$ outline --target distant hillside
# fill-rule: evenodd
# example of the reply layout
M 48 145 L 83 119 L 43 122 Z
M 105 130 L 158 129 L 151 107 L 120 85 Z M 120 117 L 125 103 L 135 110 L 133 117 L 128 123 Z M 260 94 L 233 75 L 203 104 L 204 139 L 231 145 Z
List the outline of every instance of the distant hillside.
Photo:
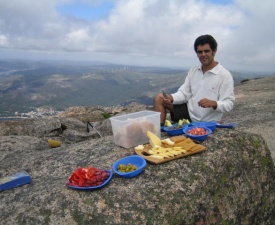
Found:
M 184 81 L 187 71 L 182 69 L 130 66 L 109 64 L 102 62 L 56 62 L 16 61 L 1 60 L 0 63 L 0 117 L 14 115 L 14 112 L 28 112 L 38 107 L 49 106 L 61 111 L 71 106 L 97 106 L 95 105 L 107 106 L 126 105 L 132 102 L 138 102 L 147 105 L 152 105 L 153 96 L 162 89 L 166 89 L 170 93 L 176 91 Z M 248 77 L 240 74 L 233 73 L 236 85 Z

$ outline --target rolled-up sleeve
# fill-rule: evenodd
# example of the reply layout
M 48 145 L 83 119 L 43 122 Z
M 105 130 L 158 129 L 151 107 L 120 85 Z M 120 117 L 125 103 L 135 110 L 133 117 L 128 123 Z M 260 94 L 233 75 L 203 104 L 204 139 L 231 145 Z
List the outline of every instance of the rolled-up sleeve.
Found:
M 224 82 L 222 82 L 222 84 L 220 88 L 218 101 L 217 102 L 217 106 L 216 110 L 220 112 L 228 112 L 232 110 L 234 105 L 235 100 L 234 87 L 234 82 L 232 77 L 231 74 L 226 75 L 228 76 L 224 76 Z
M 188 100 L 191 96 L 191 90 L 190 79 L 189 74 L 188 74 L 183 85 L 179 88 L 177 92 L 173 94 L 171 94 L 173 98 L 173 104 L 182 104 L 188 101 Z

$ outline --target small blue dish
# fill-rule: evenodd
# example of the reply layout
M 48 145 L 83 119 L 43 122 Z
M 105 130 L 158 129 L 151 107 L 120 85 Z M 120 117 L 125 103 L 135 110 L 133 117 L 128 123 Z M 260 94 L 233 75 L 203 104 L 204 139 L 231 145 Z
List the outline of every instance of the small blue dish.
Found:
M 191 126 L 193 125 L 196 126 L 200 126 L 207 127 L 211 129 L 213 131 L 215 130 L 218 123 L 216 122 L 208 121 L 210 122 L 204 121 L 200 121 L 202 122 L 193 122 L 192 121 Z
M 70 183 L 67 183 L 67 186 L 70 188 L 80 190 L 92 190 L 100 188 L 104 186 L 112 179 L 112 175 L 113 175 L 111 170 L 106 170 L 109 174 L 109 176 L 102 184 L 97 186 L 83 187 L 71 185 Z
M 113 162 L 112 168 L 115 173 L 124 178 L 130 178 L 134 177 L 138 175 L 142 172 L 144 168 L 147 164 L 145 159 L 142 157 L 137 155 L 133 155 L 131 156 L 125 157 L 118 160 L 114 163 Z M 129 172 L 120 172 L 118 171 L 118 167 L 120 164 L 124 164 L 125 165 L 129 164 L 129 163 L 137 167 L 137 169 L 133 171 Z
M 183 129 L 184 134 L 188 137 L 194 140 L 199 141 L 203 141 L 207 139 L 210 134 L 212 134 L 212 130 L 210 128 L 196 125 L 192 126 L 189 126 Z M 203 128 L 206 132 L 207 130 L 207 134 L 201 135 L 193 135 L 188 133 L 189 129 L 190 130 L 195 128 Z
M 184 124 L 182 127 L 178 128 L 177 129 L 178 124 L 174 124 L 174 125 L 167 127 L 164 128 L 164 130 L 167 134 L 171 136 L 175 136 L 183 134 L 183 130 L 187 125 L 188 124 Z

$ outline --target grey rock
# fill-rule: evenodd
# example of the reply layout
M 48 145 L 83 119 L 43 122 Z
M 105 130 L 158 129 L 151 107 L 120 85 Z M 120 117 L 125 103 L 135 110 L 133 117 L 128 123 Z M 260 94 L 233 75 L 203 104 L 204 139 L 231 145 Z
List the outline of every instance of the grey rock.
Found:
M 236 103 L 233 110 L 229 113 L 225 114 L 223 120 L 226 122 L 233 122 L 238 124 L 237 129 L 244 132 L 250 132 L 261 135 L 265 139 L 270 150 L 274 162 L 275 160 L 275 140 L 274 136 L 275 130 L 275 76 L 265 77 L 266 78 L 256 79 L 250 80 L 240 85 L 235 88 L 236 98 Z
M 24 170 L 32 176 L 32 183 L 2 192 L 0 206 L 1 224 L 143 224 L 165 224 L 169 225 L 190 224 L 222 224 L 273 225 L 275 220 L 275 180 L 275 170 L 271 155 L 273 144 L 268 136 L 260 135 L 261 131 L 251 132 L 256 129 L 264 129 L 270 123 L 270 130 L 274 132 L 274 123 L 272 96 L 256 96 L 254 89 L 254 101 L 264 103 L 266 111 L 261 122 L 254 123 L 255 127 L 246 122 L 253 121 L 252 109 L 259 117 L 261 110 L 257 110 L 257 105 L 248 102 L 249 110 L 246 102 L 250 95 L 243 98 L 238 97 L 234 112 L 225 115 L 225 121 L 235 122 L 239 125 L 233 129 L 216 129 L 208 139 L 202 143 L 206 147 L 206 151 L 192 156 L 179 159 L 159 165 L 148 164 L 140 175 L 131 179 L 124 179 L 114 174 L 112 180 L 104 187 L 91 191 L 81 191 L 68 188 L 66 184 L 71 173 L 78 167 L 84 167 L 91 166 L 110 170 L 113 163 L 120 158 L 134 154 L 134 148 L 126 149 L 115 145 L 113 139 L 110 120 L 96 121 L 92 123 L 102 134 L 102 139 L 91 129 L 87 132 L 86 122 L 78 118 L 66 117 L 35 119 L 13 122 L 0 122 L 0 176 L 3 177 Z M 50 148 L 46 142 L 49 137 L 63 140 L 61 147 L 57 148 Z M 147 109 L 145 106 L 137 106 L 127 110 L 116 110 L 117 115 Z M 237 94 L 243 88 L 247 88 L 251 83 L 254 88 L 259 80 L 248 82 L 236 88 Z M 162 138 L 166 138 L 166 134 L 162 132 Z M 272 80 L 274 86 L 275 80 Z

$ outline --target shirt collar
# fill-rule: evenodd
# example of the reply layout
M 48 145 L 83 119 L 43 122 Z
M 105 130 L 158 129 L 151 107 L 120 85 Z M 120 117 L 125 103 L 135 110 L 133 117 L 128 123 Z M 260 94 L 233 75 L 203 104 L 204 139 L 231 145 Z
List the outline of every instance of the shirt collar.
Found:
M 219 62 L 218 63 L 215 67 L 208 71 L 206 72 L 209 72 L 213 74 L 218 74 L 221 68 L 221 66 Z M 200 65 L 198 69 L 201 71 L 202 71 L 202 69 Z

